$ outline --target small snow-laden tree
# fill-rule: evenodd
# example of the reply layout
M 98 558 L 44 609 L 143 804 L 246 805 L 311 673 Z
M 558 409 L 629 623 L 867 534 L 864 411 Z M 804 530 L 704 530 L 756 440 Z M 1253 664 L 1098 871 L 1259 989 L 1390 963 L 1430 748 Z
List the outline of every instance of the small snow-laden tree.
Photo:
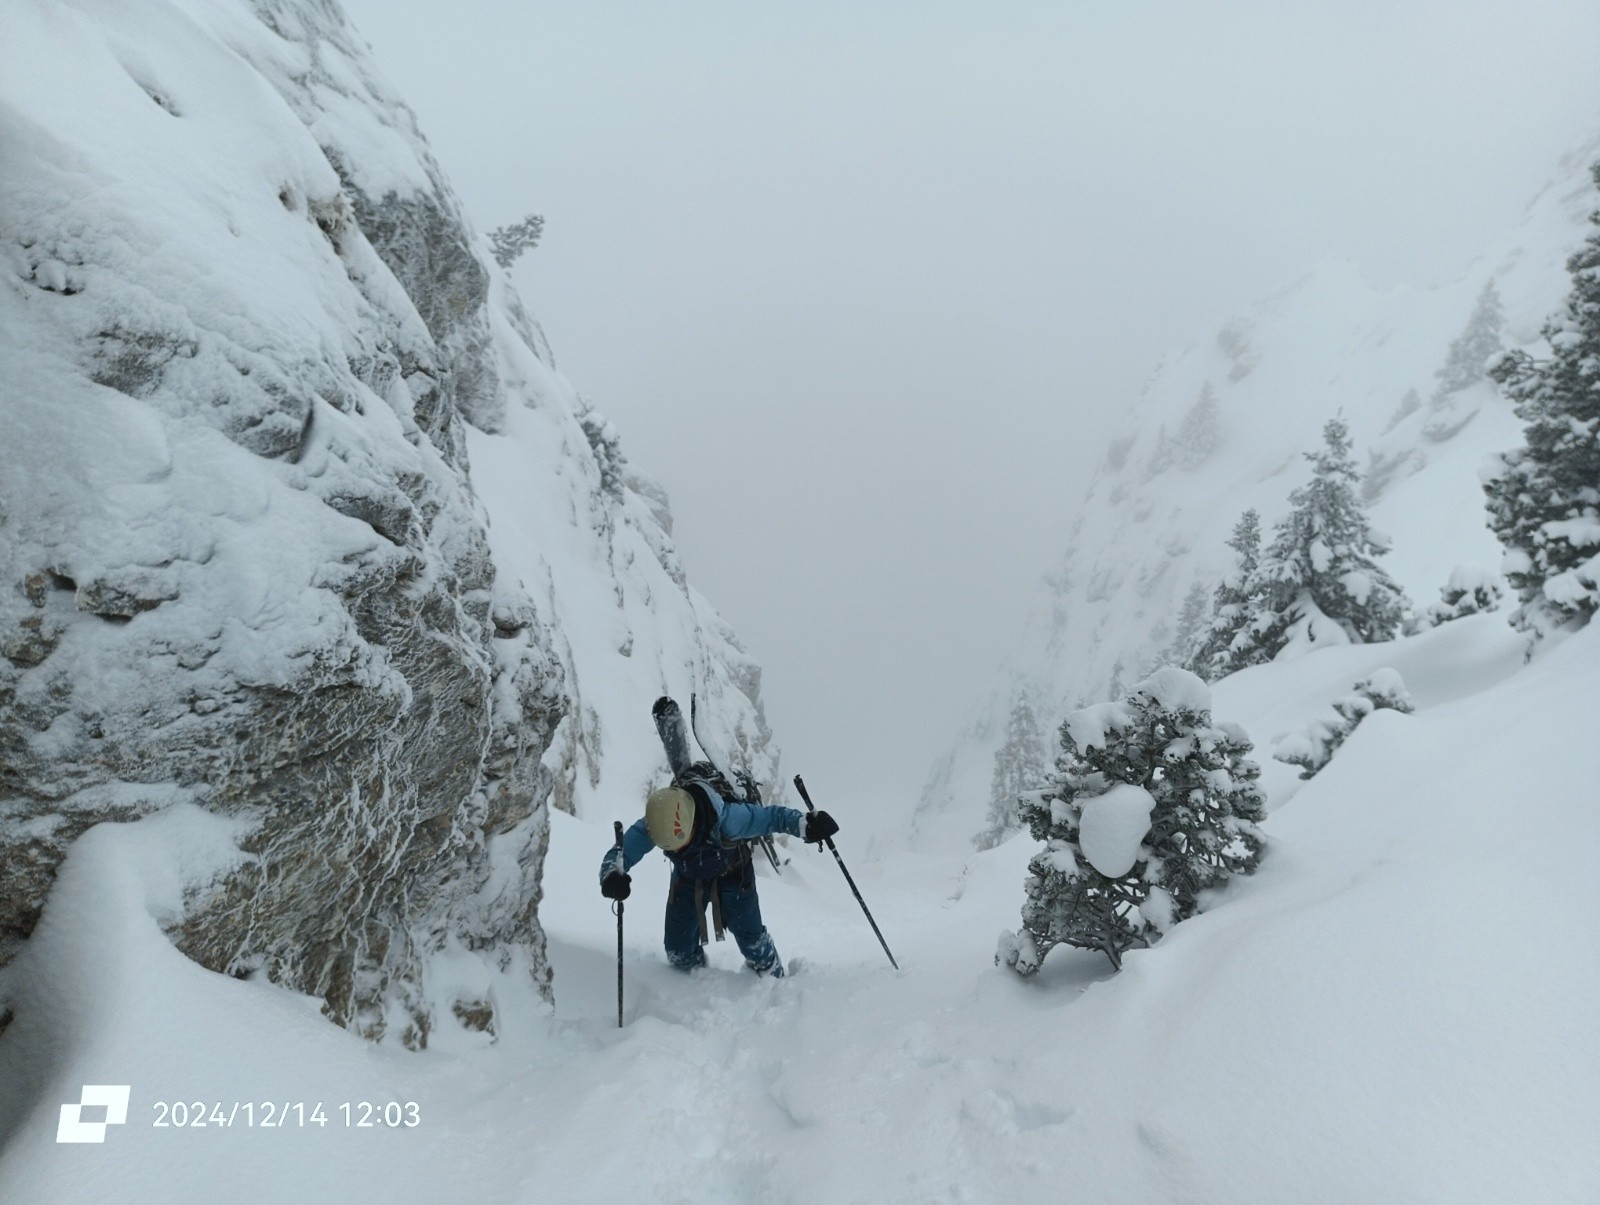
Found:
M 1573 283 L 1563 312 L 1547 321 L 1542 332 L 1550 351 L 1549 359 L 1536 359 L 1520 349 L 1505 354 L 1490 368 L 1490 375 L 1514 403 L 1515 412 L 1524 422 L 1524 445 L 1496 457 L 1484 476 L 1490 526 L 1506 549 L 1502 569 L 1521 602 L 1510 618 L 1514 626 L 1540 637 L 1558 628 L 1583 626 L 1600 607 L 1600 234 L 1597 230 L 1566 263 Z M 1600 188 L 1600 165 L 1592 170 Z M 1590 220 L 1600 228 L 1600 210 Z
M 1159 664 L 1173 664 L 1187 667 L 1195 655 L 1200 642 L 1208 632 L 1210 613 L 1210 593 L 1202 582 L 1197 580 L 1191 584 L 1178 615 L 1175 630 L 1163 653 Z
M 1415 387 L 1406 391 L 1384 428 L 1383 434 L 1387 434 L 1392 431 L 1407 418 L 1422 408 L 1422 400 Z
M 1447 351 L 1445 362 L 1435 373 L 1436 388 L 1433 396 L 1435 400 L 1468 387 L 1484 379 L 1487 371 L 1487 362 L 1502 349 L 1503 314 L 1500 299 L 1494 281 L 1490 280 L 1483 287 L 1466 326 Z
M 1214 389 L 1206 381 L 1198 398 L 1185 415 L 1175 433 L 1169 436 L 1164 429 L 1159 433 L 1156 447 L 1146 471 L 1146 477 L 1151 478 L 1173 467 L 1189 470 L 1199 467 L 1213 455 L 1222 442 L 1221 413 Z
M 1300 779 L 1309 779 L 1323 768 L 1366 716 L 1377 710 L 1386 709 L 1409 715 L 1416 709 L 1400 674 L 1391 668 L 1384 668 L 1355 683 L 1350 693 L 1335 700 L 1332 705 L 1337 717 L 1332 719 L 1313 719 L 1303 729 L 1282 738 L 1274 745 L 1274 759 L 1301 767 Z
M 542 215 L 530 214 L 520 221 L 497 228 L 488 234 L 494 257 L 501 268 L 509 269 L 523 253 L 537 245 L 542 234 L 544 219 Z
M 1017 800 L 1026 792 L 1039 790 L 1046 781 L 1047 771 L 1044 740 L 1034 711 L 1025 694 L 1019 692 L 1012 704 L 1004 740 L 995 757 L 989 808 L 985 829 L 973 840 L 980 851 L 993 848 L 1007 836 L 1021 827 Z
M 1259 514 L 1250 508 L 1239 519 L 1227 544 L 1236 554 L 1235 564 L 1214 591 L 1209 626 L 1199 638 L 1196 649 L 1186 663 L 1188 668 L 1208 681 L 1214 681 L 1252 662 L 1234 658 L 1234 643 L 1253 614 L 1252 604 L 1260 555 L 1260 533 Z
M 1359 478 L 1351 452 L 1352 443 L 1346 425 L 1335 417 L 1324 426 L 1322 450 L 1306 455 L 1313 465 L 1312 480 L 1290 494 L 1291 511 L 1275 529 L 1272 543 L 1262 555 L 1253 587 L 1250 616 L 1231 648 L 1234 667 L 1275 659 L 1290 647 L 1313 647 L 1330 643 L 1370 643 L 1391 639 L 1398 633 L 1408 604 L 1403 592 L 1377 561 L 1390 548 L 1387 539 L 1371 528 L 1356 492 Z
M 1425 610 L 1421 617 L 1423 627 L 1436 627 L 1446 622 L 1482 612 L 1498 609 L 1505 597 L 1505 584 L 1499 574 L 1477 566 L 1459 565 L 1453 569 L 1445 586 L 1441 588 L 1441 600 Z
M 1062 943 L 1103 951 L 1117 968 L 1126 949 L 1148 945 L 1204 906 L 1208 892 L 1257 867 L 1265 845 L 1257 824 L 1264 817 L 1258 766 L 1247 757 L 1252 745 L 1240 727 L 1211 721 L 1209 687 L 1189 671 L 1167 666 L 1140 683 L 1126 699 L 1073 712 L 1062 725 L 1056 771 L 1044 790 L 1023 798 L 1020 810 L 1031 834 L 1045 846 L 1029 863 L 1020 931 L 1002 933 L 996 959 L 1025 975 L 1036 971 L 1050 948 Z
M 1422 437 L 1437 444 L 1452 438 L 1477 412 L 1477 403 L 1465 403 L 1456 395 L 1485 378 L 1487 361 L 1501 349 L 1503 318 L 1498 294 L 1492 280 L 1485 284 L 1466 327 L 1449 348 L 1445 362 L 1436 373 L 1436 387 L 1429 401 L 1429 416 L 1421 431 Z

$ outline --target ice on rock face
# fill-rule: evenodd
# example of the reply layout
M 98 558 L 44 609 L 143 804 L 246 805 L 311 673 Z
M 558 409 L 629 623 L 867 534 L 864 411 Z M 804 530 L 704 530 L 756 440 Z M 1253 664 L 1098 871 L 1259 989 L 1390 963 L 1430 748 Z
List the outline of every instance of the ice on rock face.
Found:
M 1085 804 L 1080 819 L 1080 848 L 1093 867 L 1108 878 L 1117 878 L 1128 873 L 1138 860 L 1142 843 L 1150 828 L 1150 818 L 1156 804 L 1153 796 L 1142 787 L 1132 784 L 1119 784 Z

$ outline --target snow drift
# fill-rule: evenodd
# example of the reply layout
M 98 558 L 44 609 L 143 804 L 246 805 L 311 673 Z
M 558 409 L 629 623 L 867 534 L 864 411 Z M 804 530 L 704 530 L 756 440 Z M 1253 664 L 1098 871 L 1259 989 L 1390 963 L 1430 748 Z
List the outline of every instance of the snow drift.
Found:
M 1412 688 L 1417 713 L 1375 712 L 1314 780 L 1270 762 L 1269 855 L 1258 872 L 1112 975 L 1103 954 L 1059 947 L 1029 981 L 992 964 L 996 930 L 1015 924 L 1032 840 L 1016 836 L 994 849 L 860 860 L 848 825 L 838 840 L 903 969 L 892 971 L 827 853 L 799 849 L 781 881 L 762 874 L 762 911 L 796 974 L 778 982 L 749 975 L 732 943 L 711 946 L 709 969 L 688 978 L 665 965 L 657 922 L 667 878 L 664 858 L 640 862 L 627 912 L 627 1027 L 616 1029 L 615 920 L 593 888 L 596 856 L 610 838 L 605 821 L 555 815 L 543 908 L 558 990 L 554 1013 L 503 1008 L 497 1044 L 457 1029 L 419 1056 L 365 1044 L 321 1021 L 311 1000 L 202 970 L 172 951 L 152 916 L 174 905 L 172 849 L 189 848 L 194 867 L 230 849 L 214 818 L 176 810 L 160 826 L 103 826 L 75 849 L 30 951 L 56 977 L 32 980 L 38 1002 L 0 1043 L 0 1083 L 53 1007 L 81 1017 L 93 1040 L 76 1044 L 0 1156 L 0 1203 L 83 1200 L 173 1201 L 325 1199 L 613 1202 L 619 1199 L 747 1205 L 952 1201 L 1589 1201 L 1599 1192 L 1600 1033 L 1589 1021 L 1600 975 L 1592 940 L 1600 884 L 1581 852 L 1600 839 L 1592 797 L 1600 750 L 1588 736 L 1600 656 L 1600 627 L 1525 665 L 1522 638 L 1491 613 L 1380 646 L 1349 645 L 1241 672 L 1215 686 L 1213 707 L 1263 739 L 1319 713 L 1352 682 L 1392 664 Z M 325 1101 L 329 1127 L 156 1129 L 157 1102 L 260 1100 Z M 98 1147 L 55 1146 L 56 1106 L 97 1082 L 133 1084 L 129 1121 Z M 339 1100 L 418 1101 L 419 1128 L 343 1129 Z M 651 1140 L 671 1145 L 672 1161 L 640 1157 Z

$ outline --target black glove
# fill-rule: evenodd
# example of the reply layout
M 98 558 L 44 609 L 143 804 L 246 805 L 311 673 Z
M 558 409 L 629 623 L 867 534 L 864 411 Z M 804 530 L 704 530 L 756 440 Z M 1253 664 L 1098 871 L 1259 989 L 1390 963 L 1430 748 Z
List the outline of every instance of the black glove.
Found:
M 831 837 L 839 831 L 839 826 L 829 813 L 821 810 L 806 815 L 803 826 L 802 837 L 804 841 L 818 844 Z
M 606 898 L 618 901 L 626 900 L 631 892 L 631 875 L 614 869 L 607 872 L 601 880 L 601 892 Z

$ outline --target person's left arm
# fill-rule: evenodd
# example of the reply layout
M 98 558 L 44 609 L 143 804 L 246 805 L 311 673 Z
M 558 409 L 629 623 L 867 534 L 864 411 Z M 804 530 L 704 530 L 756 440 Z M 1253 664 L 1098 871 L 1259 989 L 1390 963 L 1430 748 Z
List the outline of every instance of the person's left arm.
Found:
M 719 822 L 721 833 L 726 840 L 745 840 L 776 834 L 785 834 L 798 837 L 803 835 L 804 816 L 799 810 L 778 806 L 724 801 Z

